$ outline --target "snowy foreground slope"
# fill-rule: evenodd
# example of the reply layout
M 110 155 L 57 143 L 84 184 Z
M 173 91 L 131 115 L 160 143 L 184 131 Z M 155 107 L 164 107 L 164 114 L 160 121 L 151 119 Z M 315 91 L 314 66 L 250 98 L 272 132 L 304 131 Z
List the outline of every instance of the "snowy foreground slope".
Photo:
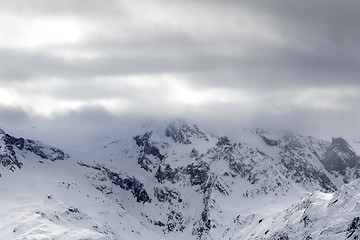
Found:
M 360 181 L 356 180 L 344 186 L 340 190 L 333 193 L 324 193 L 317 191 L 291 207 L 277 215 L 262 219 L 253 225 L 252 231 L 248 232 L 240 230 L 232 239 L 360 239 Z
M 0 195 L 0 239 L 348 239 L 357 239 L 359 234 L 360 216 L 358 204 L 359 196 L 359 157 L 343 138 L 335 138 L 328 142 L 291 133 L 274 134 L 260 129 L 240 132 L 238 140 L 234 141 L 225 136 L 217 136 L 207 133 L 196 126 L 182 121 L 175 121 L 160 127 L 147 126 L 138 131 L 119 136 L 112 136 L 63 151 L 40 142 L 12 136 L 0 129 Z

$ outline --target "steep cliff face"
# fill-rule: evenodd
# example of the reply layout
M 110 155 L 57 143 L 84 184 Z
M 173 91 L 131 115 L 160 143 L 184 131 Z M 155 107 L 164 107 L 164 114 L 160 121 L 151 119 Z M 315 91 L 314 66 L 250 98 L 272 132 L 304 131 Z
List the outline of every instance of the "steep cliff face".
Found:
M 76 157 L 69 156 L 60 150 L 37 141 L 14 137 L 1 130 L 0 157 L 3 175 L 0 190 L 8 188 L 5 183 L 16 178 L 26 183 L 16 185 L 9 196 L 22 192 L 32 196 L 29 201 L 29 219 L 35 216 L 37 224 L 12 225 L 16 231 L 9 234 L 18 238 L 26 236 L 26 229 L 32 228 L 31 235 L 41 230 L 46 237 L 68 237 L 77 236 L 75 232 L 85 232 L 80 237 L 94 239 L 275 239 L 292 239 L 298 229 L 305 232 L 301 237 L 313 237 L 318 235 L 310 234 L 312 224 L 320 220 L 310 213 L 309 203 L 302 203 L 288 209 L 286 217 L 281 211 L 315 191 L 320 191 L 305 201 L 320 201 L 321 196 L 329 196 L 345 183 L 358 178 L 358 156 L 344 139 L 336 138 L 329 142 L 288 132 L 276 134 L 261 129 L 239 132 L 239 137 L 235 140 L 225 136 L 217 136 L 208 133 L 197 126 L 183 121 L 173 121 L 159 128 L 146 127 L 135 133 L 130 132 L 125 136 L 112 136 L 102 140 L 90 147 L 84 145 L 84 149 L 77 149 Z M 301 221 L 305 227 L 292 228 L 282 225 L 282 221 L 295 221 L 299 215 L 303 214 Z M 358 223 L 353 213 L 348 233 L 357 236 Z M 55 235 L 41 226 L 51 226 L 61 234 Z M 9 217 L 10 212 L 0 212 L 0 217 Z M 39 201 L 46 202 L 46 207 L 36 205 Z M 69 235 L 65 235 L 65 228 L 71 228 Z M 343 187 L 339 194 L 346 194 Z M 348 191 L 358 191 L 350 187 Z M 35 190 L 36 196 L 31 195 Z
M 348 167 L 351 168 L 357 167 L 358 159 L 358 158 L 355 153 L 347 142 L 342 138 L 333 138 L 331 144 L 328 148 L 325 154 L 323 162 L 327 170 L 332 171 L 336 171 L 340 172 L 344 170 Z
M 327 170 L 331 173 L 337 175 L 341 175 L 345 184 L 352 180 L 360 177 L 359 167 L 359 163 L 360 159 L 356 154 L 349 144 L 342 138 L 333 138 L 331 144 L 327 149 L 322 159 L 322 162 Z

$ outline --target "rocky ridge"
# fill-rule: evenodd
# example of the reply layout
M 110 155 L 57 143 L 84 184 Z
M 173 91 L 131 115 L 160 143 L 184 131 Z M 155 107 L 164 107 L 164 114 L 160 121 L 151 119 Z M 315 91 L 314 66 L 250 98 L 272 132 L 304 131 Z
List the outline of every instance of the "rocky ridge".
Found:
M 35 154 L 42 159 L 39 161 L 46 160 L 51 161 L 64 160 L 70 157 L 59 149 L 52 147 L 41 142 L 28 139 L 21 138 L 17 138 L 13 136 L 0 129 L 0 161 L 3 168 L 7 168 L 13 171 L 17 168 L 21 168 L 23 164 L 22 159 L 25 159 L 27 154 Z
M 211 239 L 285 239 L 292 239 L 292 233 L 298 231 L 279 224 L 286 218 L 291 220 L 293 215 L 288 212 L 304 211 L 303 203 L 287 210 L 288 214 L 277 213 L 287 207 L 288 202 L 269 214 L 264 214 L 264 206 L 291 198 L 292 204 L 316 190 L 322 192 L 309 198 L 332 194 L 341 188 L 340 193 L 344 191 L 342 186 L 359 178 L 359 157 L 347 142 L 341 138 L 334 138 L 329 142 L 288 132 L 276 134 L 260 129 L 242 132 L 241 140 L 233 140 L 226 136 L 216 136 L 208 133 L 197 126 L 183 121 L 174 121 L 159 129 L 144 128 L 143 131 L 124 138 L 116 138 L 106 143 L 102 148 L 90 150 L 98 152 L 97 159 L 91 161 L 84 158 L 74 160 L 61 150 L 36 141 L 14 137 L 0 130 L 0 160 L 4 171 L 16 171 L 28 164 L 34 164 L 27 160 L 29 155 L 39 163 L 46 161 L 52 164 L 67 159 L 72 169 L 75 184 L 85 181 L 96 193 L 95 201 L 101 197 L 111 208 L 117 209 L 114 214 L 118 214 L 120 223 L 124 221 L 132 222 L 131 226 L 123 228 L 124 233 L 116 232 L 116 228 L 106 224 L 107 219 L 104 215 L 101 230 L 91 229 L 102 239 L 120 239 L 123 234 L 129 234 L 136 239 L 144 239 L 151 233 L 158 238 L 173 239 Z M 357 226 L 356 216 L 352 213 L 354 217 L 348 225 L 350 236 L 356 236 Z M 91 219 L 95 218 L 74 204 L 68 207 L 76 209 Z M 301 220 L 305 225 L 318 220 L 308 216 L 309 220 Z M 90 201 L 91 195 L 86 194 L 83 201 Z M 61 186 L 71 186 L 71 183 L 64 182 Z M 319 235 L 309 234 L 314 240 Z M 309 228 L 301 229 L 310 233 Z M 71 191 L 70 187 L 66 187 L 65 191 Z M 251 228 L 260 230 L 251 232 Z

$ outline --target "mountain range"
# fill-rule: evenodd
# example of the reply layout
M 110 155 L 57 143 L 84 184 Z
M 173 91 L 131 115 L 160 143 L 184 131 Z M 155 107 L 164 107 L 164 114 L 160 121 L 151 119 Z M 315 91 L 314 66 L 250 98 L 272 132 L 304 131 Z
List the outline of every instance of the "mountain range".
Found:
M 262 129 L 245 130 L 237 133 L 239 137 L 235 140 L 227 136 L 218 136 L 184 120 L 175 120 L 159 126 L 146 125 L 139 131 L 129 130 L 127 134 L 110 136 L 96 140 L 93 144 L 86 144 L 76 149 L 62 149 L 37 141 L 11 135 L 0 129 L 0 196 L 0 239 L 186 239 L 329 239 L 360 239 L 360 214 L 359 199 L 360 157 L 345 139 L 338 137 L 328 141 L 298 134 L 290 131 L 275 133 Z

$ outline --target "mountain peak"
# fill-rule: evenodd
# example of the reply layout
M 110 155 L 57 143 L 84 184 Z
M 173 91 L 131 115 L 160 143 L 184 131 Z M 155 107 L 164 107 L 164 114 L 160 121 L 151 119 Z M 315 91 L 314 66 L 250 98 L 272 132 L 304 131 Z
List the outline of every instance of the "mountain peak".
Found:
M 341 150 L 346 151 L 350 151 L 348 150 L 352 151 L 352 149 L 350 145 L 348 144 L 346 140 L 341 137 L 333 137 L 332 139 L 331 146 L 329 147 L 335 148 L 335 147 Z
M 177 120 L 169 123 L 165 131 L 165 136 L 170 138 L 176 142 L 177 143 L 181 143 L 187 145 L 192 143 L 192 138 L 203 139 L 207 140 L 208 142 L 208 139 L 205 133 L 199 129 L 197 125 L 188 123 L 183 120 Z
M 332 141 L 326 152 L 322 161 L 325 167 L 329 171 L 334 171 L 338 172 L 342 175 L 345 176 L 350 174 L 348 170 L 351 168 L 357 167 L 359 158 L 348 143 L 342 138 L 338 137 L 339 138 L 332 138 Z

